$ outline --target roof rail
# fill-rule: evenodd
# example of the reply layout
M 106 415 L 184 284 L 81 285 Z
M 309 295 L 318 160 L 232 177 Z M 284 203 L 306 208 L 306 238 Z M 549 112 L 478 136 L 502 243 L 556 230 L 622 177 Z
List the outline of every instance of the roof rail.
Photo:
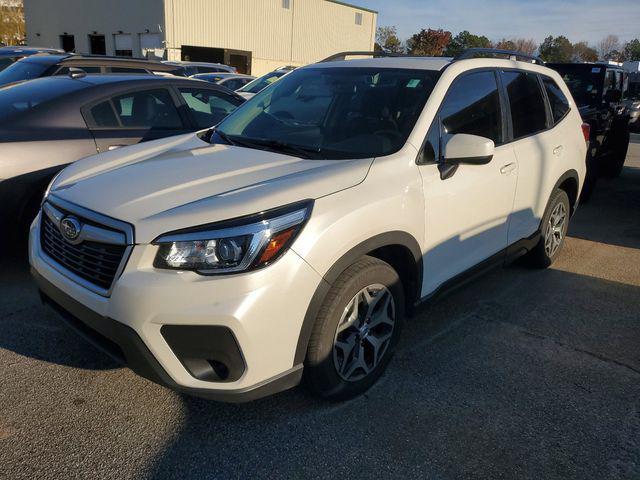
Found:
M 511 60 L 524 60 L 536 64 L 544 65 L 545 63 L 540 57 L 526 54 L 522 52 L 501 49 L 487 48 L 469 48 L 464 51 L 455 57 L 453 61 L 457 61 L 465 59 L 493 57 L 497 55 L 505 55 Z
M 403 54 L 394 53 L 382 50 L 380 51 L 350 51 L 340 52 L 332 55 L 324 59 L 319 61 L 318 63 L 330 62 L 336 60 L 345 60 L 347 56 L 361 56 L 382 57 L 397 57 L 408 56 Z

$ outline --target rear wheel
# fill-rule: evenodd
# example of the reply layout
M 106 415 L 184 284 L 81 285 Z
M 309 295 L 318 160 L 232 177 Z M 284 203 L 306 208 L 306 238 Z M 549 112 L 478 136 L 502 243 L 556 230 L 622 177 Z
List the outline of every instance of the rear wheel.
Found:
M 547 207 L 541 226 L 541 238 L 539 243 L 529 254 L 529 258 L 533 266 L 540 268 L 547 268 L 557 259 L 564 243 L 568 228 L 570 212 L 570 206 L 569 199 L 566 192 L 560 189 L 556 189 Z
M 397 273 L 389 264 L 375 258 L 366 256 L 355 263 L 342 273 L 330 290 L 319 313 L 310 339 L 305 370 L 305 382 L 314 393 L 324 397 L 339 399 L 351 398 L 367 390 L 382 374 L 390 359 L 399 337 L 404 311 L 404 298 L 402 286 Z

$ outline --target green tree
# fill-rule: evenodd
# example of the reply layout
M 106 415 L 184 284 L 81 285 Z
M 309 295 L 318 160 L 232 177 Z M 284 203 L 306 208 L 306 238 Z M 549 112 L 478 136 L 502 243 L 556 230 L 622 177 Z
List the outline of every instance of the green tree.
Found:
M 415 55 L 436 56 L 441 56 L 445 48 L 451 39 L 451 32 L 440 29 L 437 30 L 433 29 L 422 29 L 421 31 L 413 35 L 407 41 L 407 47 L 408 53 Z
M 395 26 L 382 26 L 377 28 L 376 35 L 376 44 L 380 46 L 382 50 L 383 49 L 395 53 L 401 53 L 403 49 L 401 42 L 397 35 L 397 30 Z
M 637 38 L 626 43 L 623 51 L 624 59 L 628 61 L 640 61 L 640 40 Z
M 594 62 L 598 60 L 598 52 L 585 41 L 574 43 L 573 47 L 573 51 L 572 60 L 575 61 L 590 62 Z
M 481 36 L 473 34 L 466 30 L 459 33 L 449 41 L 444 52 L 444 56 L 457 56 L 465 50 L 471 48 L 491 48 L 493 43 L 485 36 Z
M 571 62 L 573 55 L 573 46 L 567 38 L 563 36 L 554 37 L 548 35 L 539 47 L 539 52 L 542 59 L 548 62 Z

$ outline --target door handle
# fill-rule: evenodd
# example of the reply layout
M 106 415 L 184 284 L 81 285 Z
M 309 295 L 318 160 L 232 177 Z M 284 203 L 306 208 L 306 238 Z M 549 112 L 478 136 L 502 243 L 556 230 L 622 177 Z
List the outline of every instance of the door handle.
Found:
M 500 167 L 500 173 L 503 174 L 507 174 L 511 172 L 516 169 L 516 164 L 513 162 Z
M 126 145 L 109 145 L 108 147 L 108 151 L 112 151 L 125 146 Z
M 554 155 L 558 155 L 562 152 L 563 148 L 563 146 L 562 145 L 558 145 L 553 149 L 553 153 Z

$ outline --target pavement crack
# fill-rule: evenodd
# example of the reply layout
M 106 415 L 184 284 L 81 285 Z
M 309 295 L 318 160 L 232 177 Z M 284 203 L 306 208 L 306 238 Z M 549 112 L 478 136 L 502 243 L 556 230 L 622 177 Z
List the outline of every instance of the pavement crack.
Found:
M 499 320 L 491 320 L 476 314 L 474 317 L 480 320 L 492 323 L 501 323 L 515 328 L 523 334 L 544 341 L 550 341 L 562 348 L 568 349 L 578 353 L 584 354 L 606 363 L 627 369 L 636 374 L 640 375 L 640 369 L 627 363 L 590 350 L 574 346 L 570 344 L 561 341 L 555 338 L 527 330 L 511 323 Z

